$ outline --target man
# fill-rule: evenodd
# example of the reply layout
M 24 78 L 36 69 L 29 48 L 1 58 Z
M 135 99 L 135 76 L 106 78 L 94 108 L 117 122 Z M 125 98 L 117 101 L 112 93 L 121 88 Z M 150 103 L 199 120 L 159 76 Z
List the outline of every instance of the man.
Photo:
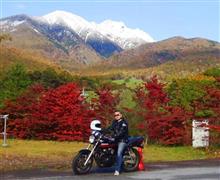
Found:
M 122 155 L 128 141 L 128 124 L 126 120 L 123 117 L 121 113 L 122 112 L 116 111 L 114 114 L 114 122 L 113 120 L 112 124 L 109 129 L 113 131 L 114 133 L 113 138 L 115 138 L 116 143 L 118 143 L 117 157 L 116 162 L 116 166 L 114 175 L 118 176 L 121 170 L 122 163 L 123 159 Z

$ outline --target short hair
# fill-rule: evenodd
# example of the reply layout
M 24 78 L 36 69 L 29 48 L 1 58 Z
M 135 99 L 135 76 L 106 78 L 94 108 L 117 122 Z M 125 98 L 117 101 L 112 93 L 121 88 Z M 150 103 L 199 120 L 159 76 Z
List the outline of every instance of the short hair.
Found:
M 116 112 L 119 113 L 123 118 L 123 113 L 122 115 L 121 111 L 117 110 L 113 112 L 116 113 Z

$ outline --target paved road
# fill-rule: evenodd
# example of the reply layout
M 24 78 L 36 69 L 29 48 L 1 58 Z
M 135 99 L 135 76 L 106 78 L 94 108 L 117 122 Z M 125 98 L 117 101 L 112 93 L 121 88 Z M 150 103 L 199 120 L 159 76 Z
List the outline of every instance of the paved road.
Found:
M 50 180 L 95 180 L 99 179 L 110 180 L 122 180 L 126 179 L 131 180 L 135 179 L 144 180 L 220 180 L 220 159 L 216 159 L 214 160 L 205 160 L 189 161 L 173 162 L 153 163 L 149 163 L 144 166 L 146 167 L 145 171 L 141 171 L 129 173 L 122 173 L 119 177 L 114 177 L 113 174 L 114 169 L 100 169 L 94 168 L 89 175 L 79 176 L 75 176 L 70 172 L 66 172 L 50 171 L 41 169 L 41 170 L 18 171 L 2 174 L 0 177 L 1 180 L 23 179 L 24 180 L 45 180 L 43 179 Z

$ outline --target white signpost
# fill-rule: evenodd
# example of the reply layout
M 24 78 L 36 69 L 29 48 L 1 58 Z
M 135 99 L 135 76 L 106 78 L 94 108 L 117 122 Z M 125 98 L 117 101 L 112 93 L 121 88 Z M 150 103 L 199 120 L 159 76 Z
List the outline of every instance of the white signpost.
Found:
M 193 147 L 208 147 L 209 145 L 209 128 L 207 127 L 208 125 L 208 120 L 199 121 L 195 120 L 193 120 L 192 125 L 192 143 Z
M 4 132 L 0 133 L 3 135 L 3 142 L 2 146 L 4 147 L 8 146 L 6 142 L 7 140 L 7 134 L 6 130 L 7 124 L 7 120 L 9 115 L 8 114 L 6 115 L 0 115 L 0 119 L 4 119 Z

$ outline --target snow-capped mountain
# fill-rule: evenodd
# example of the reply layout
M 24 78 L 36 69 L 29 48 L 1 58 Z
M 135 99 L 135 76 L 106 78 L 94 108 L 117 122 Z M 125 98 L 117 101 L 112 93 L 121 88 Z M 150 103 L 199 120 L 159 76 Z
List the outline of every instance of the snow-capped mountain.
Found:
M 0 19 L 0 23 L 1 31 L 2 31 L 5 32 L 3 31 L 11 32 L 16 31 L 16 27 L 20 25 L 25 23 L 26 22 L 30 19 L 28 16 L 24 15 L 21 15 L 17 16 L 13 16 L 9 18 Z
M 103 39 L 104 40 L 109 39 L 115 43 L 123 49 L 127 49 L 134 48 L 142 44 L 149 42 L 153 42 L 154 40 L 150 35 L 143 31 L 139 29 L 133 29 L 126 27 L 126 26 L 123 22 L 119 22 L 110 20 L 106 20 L 103 22 L 99 24 L 94 22 L 89 22 L 84 19 L 81 17 L 68 12 L 62 11 L 55 11 L 51 13 L 46 15 L 39 18 L 38 19 L 48 23 L 52 25 L 54 24 L 58 24 L 62 25 L 67 26 L 75 31 L 81 37 L 86 41 L 88 41 L 88 39 L 94 39 L 98 37 L 99 39 Z
M 96 50 L 86 44 L 82 38 L 74 31 L 66 26 L 64 26 L 57 24 L 51 25 L 47 23 L 40 21 L 26 15 L 16 15 L 14 16 L 8 17 L 0 20 L 0 22 L 2 33 L 8 33 L 12 38 L 12 42 L 7 42 L 7 46 L 10 46 L 27 51 L 33 52 L 42 55 L 42 56 L 50 59 L 65 68 L 70 70 L 78 68 L 82 65 L 88 65 L 103 61 L 103 58 L 98 54 Z
M 97 28 L 99 32 L 118 44 L 121 48 L 126 49 L 134 48 L 142 44 L 149 42 L 154 42 L 154 39 L 149 35 L 145 32 L 139 29 L 131 29 L 127 27 L 126 26 L 123 22 L 119 22 L 110 20 L 107 20 L 99 24 L 97 24 Z
M 55 11 L 53 12 L 48 14 L 41 17 L 37 17 L 36 19 L 47 23 L 51 25 L 57 24 L 69 27 L 70 28 L 80 35 L 81 37 L 86 38 L 86 36 L 89 32 L 90 34 L 93 29 L 92 30 L 91 24 L 84 19 L 79 16 L 73 14 L 68 12 L 62 11 Z
M 41 22 L 47 23 L 51 25 L 61 25 L 65 27 L 67 27 L 71 29 L 75 32 L 83 39 L 85 43 L 89 45 L 94 49 L 101 55 L 105 57 L 110 57 L 113 53 L 122 51 L 122 48 L 116 43 L 101 33 L 96 29 L 96 25 L 87 21 L 81 17 L 68 12 L 62 11 L 55 11 L 53 12 L 48 14 L 41 17 L 38 17 L 35 19 Z
M 13 32 L 18 33 L 19 29 L 24 28 L 27 30 L 27 28 L 32 30 L 39 34 L 44 36 L 55 43 L 60 43 L 68 49 L 72 47 L 77 44 L 82 43 L 83 41 L 78 35 L 77 33 L 73 31 L 69 28 L 68 27 L 57 24 L 52 25 L 52 26 L 46 23 L 40 22 L 35 20 L 37 19 L 33 18 L 32 18 L 26 15 L 17 15 L 11 17 L 0 20 L 1 30 L 4 32 Z

